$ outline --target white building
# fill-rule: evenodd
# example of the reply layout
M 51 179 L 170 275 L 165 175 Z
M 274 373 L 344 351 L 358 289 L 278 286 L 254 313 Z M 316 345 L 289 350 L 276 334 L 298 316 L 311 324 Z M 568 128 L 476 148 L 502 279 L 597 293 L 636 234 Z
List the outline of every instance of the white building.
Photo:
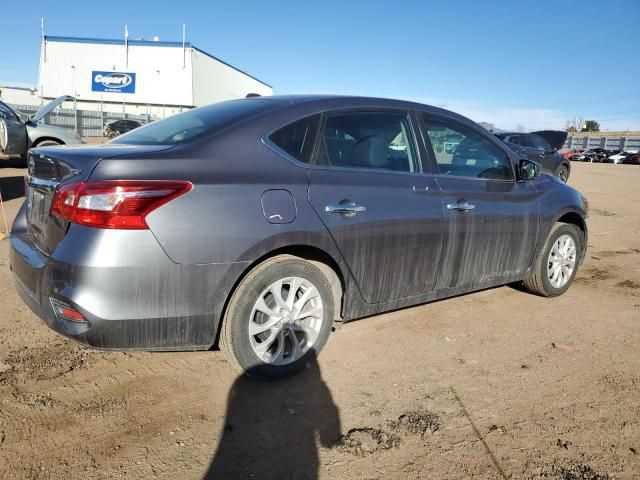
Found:
M 231 65 L 197 48 L 189 43 L 123 39 L 119 40 L 87 38 L 44 36 L 42 42 L 37 96 L 44 102 L 62 95 L 76 96 L 78 108 L 122 113 L 145 114 L 161 117 L 187 109 L 230 99 L 244 98 L 249 95 L 273 95 L 272 87 Z

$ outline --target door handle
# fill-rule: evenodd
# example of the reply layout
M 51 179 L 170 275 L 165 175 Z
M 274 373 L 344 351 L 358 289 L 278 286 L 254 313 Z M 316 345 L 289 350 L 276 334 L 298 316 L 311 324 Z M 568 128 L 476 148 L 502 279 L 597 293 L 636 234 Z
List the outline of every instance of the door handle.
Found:
M 352 203 L 346 203 L 344 204 L 330 204 L 325 207 L 325 211 L 328 213 L 335 213 L 347 216 L 352 216 L 366 211 L 366 207 Z
M 461 202 L 460 202 L 453 204 L 448 204 L 446 209 L 460 211 L 462 212 L 472 210 L 475 208 L 475 205 L 469 203 L 465 201 Z

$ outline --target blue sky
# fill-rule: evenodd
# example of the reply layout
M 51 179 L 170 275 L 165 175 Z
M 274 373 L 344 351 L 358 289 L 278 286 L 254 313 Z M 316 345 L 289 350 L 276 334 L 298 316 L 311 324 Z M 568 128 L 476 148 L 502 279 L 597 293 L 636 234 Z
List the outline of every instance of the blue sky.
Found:
M 187 24 L 187 40 L 274 86 L 276 93 L 335 93 L 380 96 L 416 100 L 448 108 L 480 121 L 488 121 L 504 128 L 563 128 L 567 117 L 599 120 L 603 129 L 640 129 L 640 0 L 588 1 L 399 1 L 338 1 L 218 2 L 214 1 L 166 2 L 149 1 L 105 2 L 42 1 L 32 0 L 26 3 L 3 1 L 0 35 L 0 84 L 37 84 L 41 17 L 45 18 L 47 35 L 122 38 L 125 22 L 132 38 L 159 36 L 161 40 L 181 40 L 182 22 Z

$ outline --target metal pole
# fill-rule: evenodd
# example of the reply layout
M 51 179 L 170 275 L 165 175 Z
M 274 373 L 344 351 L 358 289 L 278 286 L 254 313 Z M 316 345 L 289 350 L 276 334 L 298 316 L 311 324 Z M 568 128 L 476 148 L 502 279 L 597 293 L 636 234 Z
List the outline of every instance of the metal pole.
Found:
M 186 24 L 183 24 L 183 69 L 186 68 Z
M 44 18 L 41 18 L 41 37 L 42 41 L 43 57 L 43 61 L 45 64 L 47 60 L 46 55 L 46 46 L 45 29 L 45 25 Z
M 127 24 L 125 24 L 125 64 L 128 69 L 128 36 L 129 38 L 128 28 Z
M 77 92 L 74 96 L 74 121 L 75 131 L 78 135 L 78 118 L 77 101 L 77 97 L 76 99 L 77 94 Z
M 103 94 L 101 94 L 100 97 L 100 127 L 101 135 L 104 139 L 104 119 L 103 100 Z

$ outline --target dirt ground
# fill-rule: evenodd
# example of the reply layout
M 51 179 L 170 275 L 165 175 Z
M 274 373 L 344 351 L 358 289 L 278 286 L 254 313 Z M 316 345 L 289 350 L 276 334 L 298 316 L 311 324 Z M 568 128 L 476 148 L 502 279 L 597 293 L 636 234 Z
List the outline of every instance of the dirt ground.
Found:
M 106 353 L 89 350 L 50 331 L 22 304 L 13 289 L 8 263 L 8 241 L 0 243 L 0 478 L 69 479 L 110 478 L 147 479 L 151 478 L 360 479 L 485 478 L 567 479 L 640 478 L 640 168 L 622 165 L 574 164 L 571 181 L 591 202 L 589 252 L 575 284 L 564 296 L 554 299 L 539 298 L 507 286 L 351 322 L 333 333 L 317 364 L 293 379 L 265 384 L 237 376 L 219 352 L 177 353 Z M 0 182 L 10 220 L 20 206 L 23 169 L 0 168 Z M 221 472 L 236 470 L 235 477 Z

